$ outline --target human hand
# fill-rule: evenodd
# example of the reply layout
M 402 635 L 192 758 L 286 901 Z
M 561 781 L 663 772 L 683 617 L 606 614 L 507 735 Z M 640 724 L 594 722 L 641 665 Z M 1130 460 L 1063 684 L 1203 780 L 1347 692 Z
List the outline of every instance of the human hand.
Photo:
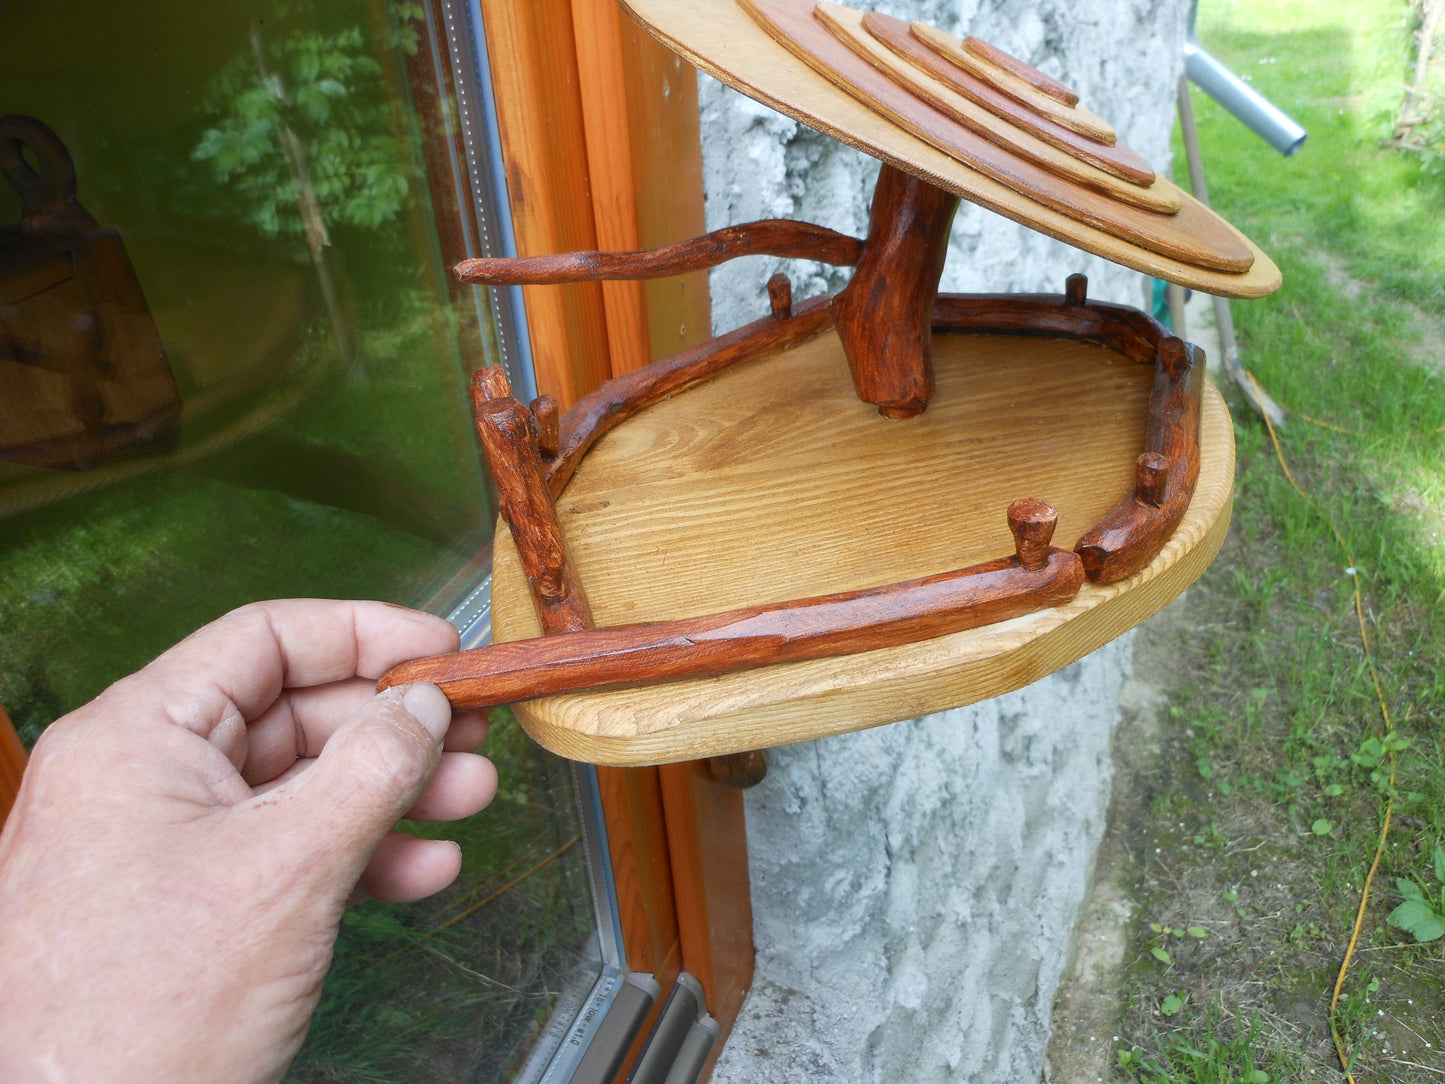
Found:
M 468 752 L 485 738 L 485 719 L 452 713 L 437 687 L 417 684 L 374 694 L 374 679 L 397 661 L 457 649 L 457 632 L 441 618 L 378 603 L 293 600 L 242 607 L 204 628 L 48 729 L 37 744 L 0 842 L 0 1079 L 7 1081 L 258 1081 L 279 1079 L 304 1039 L 347 901 L 359 890 L 393 901 L 421 898 L 450 884 L 461 867 L 457 845 L 390 832 L 398 818 L 457 819 L 482 809 L 496 792 L 491 762 Z

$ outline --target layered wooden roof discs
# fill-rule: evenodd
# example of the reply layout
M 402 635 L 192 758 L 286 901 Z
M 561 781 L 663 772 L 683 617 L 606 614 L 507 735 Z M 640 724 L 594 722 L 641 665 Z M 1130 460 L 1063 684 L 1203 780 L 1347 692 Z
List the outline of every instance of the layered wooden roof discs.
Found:
M 1072 91 L 985 43 L 961 41 L 933 28 L 910 26 L 906 36 L 924 46 L 935 60 L 927 61 L 898 38 L 901 21 L 806 0 L 618 0 L 636 20 L 667 45 L 724 83 L 818 130 L 950 192 L 1080 248 L 1163 279 L 1223 296 L 1258 297 L 1278 287 L 1280 273 L 1269 258 L 1231 225 L 1161 177 L 1146 184 L 1138 156 L 1119 146 L 1109 125 L 1079 106 Z M 959 112 L 937 107 L 955 94 L 997 119 L 987 137 L 978 118 L 971 128 Z M 1091 172 L 1136 182 L 1139 191 L 1124 195 Z M 1028 136 L 1060 153 L 1048 164 Z M 1066 143 L 1059 128 L 1082 138 Z

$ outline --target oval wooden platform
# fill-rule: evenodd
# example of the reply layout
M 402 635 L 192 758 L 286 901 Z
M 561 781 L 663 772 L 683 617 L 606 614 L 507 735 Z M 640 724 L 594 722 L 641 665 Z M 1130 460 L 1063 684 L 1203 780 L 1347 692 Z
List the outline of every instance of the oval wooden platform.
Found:
M 1004 511 L 1017 497 L 1042 497 L 1059 511 L 1055 544 L 1066 548 L 1132 489 L 1154 368 L 1078 340 L 937 332 L 933 347 L 938 392 L 925 414 L 906 421 L 888 421 L 855 397 L 837 335 L 829 328 L 809 341 L 737 368 L 646 410 L 603 437 L 581 463 L 557 501 L 558 514 L 599 626 L 686 617 L 889 583 L 953 569 L 1007 554 L 1013 548 Z M 1141 572 L 1112 585 L 1085 584 L 1071 603 L 1023 617 L 910 645 L 699 679 L 536 699 L 515 705 L 521 723 L 540 744 L 569 758 L 618 765 L 689 760 L 845 732 L 999 695 L 1042 677 L 1117 636 L 1169 601 L 1200 574 L 1223 543 L 1234 476 L 1232 429 L 1220 396 L 1208 387 L 1204 401 L 1199 481 L 1185 520 L 1157 558 Z M 537 636 L 541 630 L 506 527 L 499 527 L 494 567 L 493 624 L 498 642 Z

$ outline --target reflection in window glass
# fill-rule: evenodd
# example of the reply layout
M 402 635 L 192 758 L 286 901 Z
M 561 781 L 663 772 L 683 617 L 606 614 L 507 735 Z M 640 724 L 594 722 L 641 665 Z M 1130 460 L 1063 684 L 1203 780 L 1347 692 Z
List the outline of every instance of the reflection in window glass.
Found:
M 480 568 L 492 512 L 466 408 L 466 371 L 495 356 L 494 333 L 445 272 L 457 253 L 456 127 L 429 5 L 401 0 L 82 1 L 64 5 L 25 2 L 0 6 L 0 165 L 0 699 L 27 739 L 197 626 L 250 599 L 302 595 L 379 598 L 415 605 Z M 507 1080 L 558 996 L 595 966 L 594 928 L 569 774 L 501 719 L 488 743 L 503 777 L 495 811 L 446 831 L 463 841 L 467 871 L 452 892 L 410 908 L 367 904 L 349 913 L 321 1012 L 292 1077 L 305 1080 Z
M 488 748 L 502 772 L 502 788 L 492 810 L 459 826 L 417 826 L 422 833 L 458 839 L 464 854 L 464 874 L 451 891 L 407 907 L 367 903 L 347 911 L 342 939 L 310 1034 L 287 1079 L 295 1081 L 411 1081 L 482 1082 L 511 1080 L 537 1041 L 559 999 L 575 1002 L 584 995 L 598 969 L 580 836 L 566 767 L 531 743 L 510 718 L 495 719 Z

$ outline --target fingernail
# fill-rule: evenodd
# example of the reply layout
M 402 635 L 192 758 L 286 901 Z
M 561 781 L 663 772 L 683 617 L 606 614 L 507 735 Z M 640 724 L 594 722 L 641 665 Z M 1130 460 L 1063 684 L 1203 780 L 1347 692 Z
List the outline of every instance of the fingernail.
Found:
M 434 738 L 440 740 L 445 734 L 451 722 L 451 707 L 446 697 L 436 685 L 428 683 L 416 683 L 408 686 L 402 700 L 402 705 Z

